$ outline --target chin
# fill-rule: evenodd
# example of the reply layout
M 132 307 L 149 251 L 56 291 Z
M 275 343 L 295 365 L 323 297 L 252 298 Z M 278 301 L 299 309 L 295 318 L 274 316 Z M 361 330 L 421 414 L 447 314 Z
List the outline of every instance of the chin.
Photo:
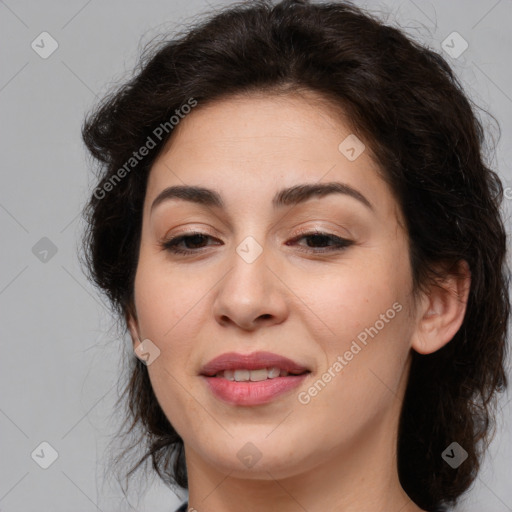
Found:
M 202 450 L 204 460 L 208 460 L 210 465 L 223 472 L 228 473 L 233 477 L 267 480 L 274 478 L 288 478 L 316 465 L 318 454 L 300 452 L 301 447 L 307 446 L 308 442 L 302 443 L 289 436 L 276 436 L 271 439 L 273 433 L 265 440 L 265 436 L 272 430 L 265 428 L 263 435 L 260 427 L 258 436 L 245 435 L 240 432 L 231 432 L 234 438 L 225 439 L 225 444 L 214 442 Z
M 300 461 L 296 461 L 288 457 L 284 450 L 283 453 L 273 453 L 271 457 L 266 457 L 264 453 L 261 454 L 261 458 L 251 466 L 250 464 L 246 465 L 240 461 L 235 452 L 233 457 L 227 458 L 223 456 L 220 458 L 211 460 L 216 469 L 227 472 L 231 478 L 239 478 L 253 480 L 264 480 L 285 479 L 293 476 L 301 471 L 298 467 L 301 467 Z

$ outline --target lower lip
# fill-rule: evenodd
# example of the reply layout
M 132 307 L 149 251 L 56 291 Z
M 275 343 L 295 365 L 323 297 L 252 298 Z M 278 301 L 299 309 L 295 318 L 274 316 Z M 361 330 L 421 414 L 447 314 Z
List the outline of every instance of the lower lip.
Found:
M 250 381 L 242 382 L 231 381 L 221 377 L 210 377 L 202 376 L 215 396 L 220 399 L 231 404 L 247 406 L 265 404 L 270 402 L 279 396 L 299 386 L 309 374 L 307 373 L 301 375 L 281 377 L 254 382 Z

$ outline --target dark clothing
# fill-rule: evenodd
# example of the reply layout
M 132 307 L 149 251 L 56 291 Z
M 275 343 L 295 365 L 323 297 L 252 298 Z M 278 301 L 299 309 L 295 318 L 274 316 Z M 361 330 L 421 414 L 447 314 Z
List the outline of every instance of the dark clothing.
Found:
M 176 511 L 177 512 L 187 512 L 188 502 L 184 502 Z M 442 506 L 439 507 L 432 511 L 433 512 L 448 512 L 446 508 Z

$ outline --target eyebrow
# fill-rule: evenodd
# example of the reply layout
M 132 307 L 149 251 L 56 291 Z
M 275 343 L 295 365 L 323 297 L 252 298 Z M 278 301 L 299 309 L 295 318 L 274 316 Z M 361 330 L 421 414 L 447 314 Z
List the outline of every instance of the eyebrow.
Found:
M 278 191 L 273 199 L 272 204 L 275 209 L 304 202 L 313 197 L 323 197 L 332 194 L 341 194 L 349 196 L 357 200 L 374 212 L 373 206 L 367 198 L 356 189 L 347 184 L 338 182 L 329 182 L 327 183 L 301 184 Z M 221 209 L 225 207 L 224 203 L 219 193 L 213 190 L 207 188 L 196 186 L 179 185 L 166 188 L 156 197 L 151 206 L 151 212 L 159 205 L 167 201 L 174 199 L 179 199 L 192 202 L 198 204 Z

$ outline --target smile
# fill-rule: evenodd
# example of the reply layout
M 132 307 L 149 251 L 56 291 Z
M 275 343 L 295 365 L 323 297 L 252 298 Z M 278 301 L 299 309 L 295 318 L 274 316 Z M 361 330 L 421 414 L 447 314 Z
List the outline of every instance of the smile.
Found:
M 293 373 L 277 367 L 273 367 L 271 368 L 264 368 L 255 370 L 241 369 L 220 371 L 214 376 L 233 381 L 242 382 L 247 381 L 256 382 L 268 379 L 274 379 L 278 377 L 286 377 L 290 375 L 299 375 L 307 372 Z

